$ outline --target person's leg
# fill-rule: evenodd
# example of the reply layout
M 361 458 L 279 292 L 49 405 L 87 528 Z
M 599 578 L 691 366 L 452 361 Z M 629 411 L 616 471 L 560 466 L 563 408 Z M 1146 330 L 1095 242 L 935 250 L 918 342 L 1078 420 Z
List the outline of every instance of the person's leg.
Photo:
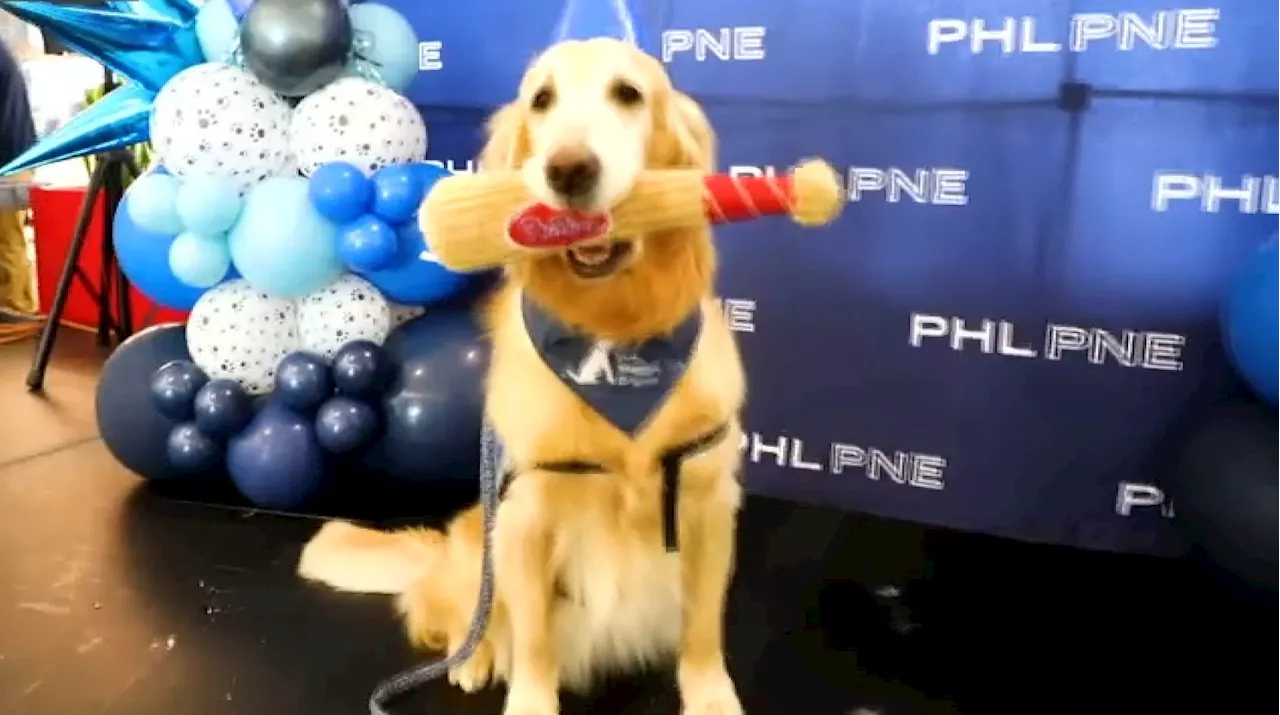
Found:
M 19 212 L 0 212 L 0 308 L 25 313 L 34 313 L 37 308 L 33 293 L 31 265 L 28 257 L 23 226 L 23 214 Z

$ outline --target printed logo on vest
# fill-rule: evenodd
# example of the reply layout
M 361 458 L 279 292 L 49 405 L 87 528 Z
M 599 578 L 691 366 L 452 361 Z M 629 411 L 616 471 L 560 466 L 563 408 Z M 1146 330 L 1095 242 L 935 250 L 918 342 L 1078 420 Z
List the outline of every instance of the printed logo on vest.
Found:
M 604 384 L 612 385 L 616 384 L 616 377 L 611 358 L 611 347 L 608 342 L 601 341 L 595 343 L 584 358 L 576 368 L 567 368 L 564 373 L 569 379 L 581 386 L 586 386 Z
M 508 224 L 507 233 L 508 239 L 517 245 L 529 248 L 553 248 L 569 246 L 584 241 L 606 237 L 612 228 L 609 214 L 599 213 L 593 214 L 555 209 L 544 204 L 536 204 L 526 208 L 514 215 Z
M 647 388 L 656 386 L 661 382 L 664 364 L 651 362 L 630 351 L 616 350 L 609 342 L 597 341 L 576 368 L 565 368 L 564 376 L 579 386 L 605 385 L 629 388 Z M 666 368 L 678 373 L 683 372 L 684 364 L 679 361 L 668 361 Z
M 559 322 L 525 294 L 522 298 L 522 317 L 532 345 L 548 369 L 572 392 L 598 414 L 623 432 L 634 435 L 667 400 L 684 373 L 696 348 L 701 333 L 702 311 L 696 310 L 668 335 L 652 337 L 637 344 L 619 344 L 582 334 Z

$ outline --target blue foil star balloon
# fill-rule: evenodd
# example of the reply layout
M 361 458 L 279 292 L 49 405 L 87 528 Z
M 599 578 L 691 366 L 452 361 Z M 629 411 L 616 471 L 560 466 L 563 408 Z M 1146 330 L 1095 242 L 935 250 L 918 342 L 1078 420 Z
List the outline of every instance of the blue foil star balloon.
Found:
M 195 33 L 194 20 L 184 22 L 158 15 L 157 3 L 120 3 L 109 6 L 88 6 L 59 4 L 29 0 L 0 0 L 0 8 L 52 35 L 68 47 L 99 62 L 114 72 L 153 91 L 158 91 L 165 82 L 183 69 L 203 61 Z
M 135 8 L 141 15 L 150 12 L 158 16 L 172 19 L 182 22 L 193 20 L 199 12 L 199 7 L 188 0 L 107 0 L 102 4 L 114 9 L 128 11 Z
M 155 93 L 137 85 L 131 84 L 116 89 L 94 103 L 0 169 L 0 176 L 19 173 L 70 158 L 103 152 L 147 141 L 149 137 L 149 121 Z
M 194 30 L 195 6 L 188 0 L 141 0 L 130 2 L 111 0 L 95 6 L 74 5 L 26 0 L 0 0 L 0 8 L 39 28 L 77 52 L 92 58 L 131 83 L 112 92 L 0 169 L 0 176 L 19 173 L 63 160 L 128 146 L 148 139 L 151 101 L 163 84 L 183 69 L 204 61 Z

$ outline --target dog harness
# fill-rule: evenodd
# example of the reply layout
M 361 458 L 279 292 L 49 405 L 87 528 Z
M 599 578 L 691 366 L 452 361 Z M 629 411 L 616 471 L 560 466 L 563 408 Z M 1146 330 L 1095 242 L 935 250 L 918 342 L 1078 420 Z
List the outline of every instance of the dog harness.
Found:
M 678 515 L 679 477 L 684 461 L 710 449 L 724 439 L 728 432 L 728 425 L 723 424 L 694 439 L 676 445 L 662 452 L 658 459 L 662 477 L 661 509 L 664 547 L 668 553 L 678 551 Z M 525 471 L 543 471 L 576 475 L 603 475 L 612 471 L 599 463 L 575 460 L 537 462 L 529 468 L 521 469 L 509 467 L 503 472 L 499 489 L 499 500 L 504 496 L 509 486 L 518 474 Z
M 701 334 L 702 312 L 696 309 L 667 335 L 650 339 L 637 345 L 617 346 L 585 336 L 558 321 L 525 293 L 522 297 L 522 316 L 527 334 L 543 363 L 572 391 L 598 414 L 623 432 L 634 436 L 665 402 L 686 370 Z M 684 461 L 718 444 L 727 435 L 728 425 L 721 425 L 707 433 L 663 451 L 658 460 L 662 475 L 662 512 L 664 545 L 668 552 L 677 551 L 679 474 Z M 567 474 L 594 475 L 610 473 L 605 465 L 581 460 L 565 460 L 538 463 L 526 468 L 509 467 L 502 475 L 500 498 L 518 473 L 529 469 Z

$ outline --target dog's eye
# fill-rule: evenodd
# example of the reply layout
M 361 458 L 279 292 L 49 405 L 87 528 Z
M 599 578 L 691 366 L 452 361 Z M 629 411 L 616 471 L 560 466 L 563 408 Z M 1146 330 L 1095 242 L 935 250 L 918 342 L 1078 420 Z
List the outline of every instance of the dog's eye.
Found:
M 640 104 L 644 99 L 642 94 L 639 89 L 629 82 L 621 81 L 616 81 L 611 87 L 610 92 L 612 99 L 623 106 L 634 106 Z
M 549 109 L 553 103 L 555 98 L 554 92 L 548 87 L 542 87 L 533 96 L 531 102 L 531 109 L 536 112 L 543 112 Z

